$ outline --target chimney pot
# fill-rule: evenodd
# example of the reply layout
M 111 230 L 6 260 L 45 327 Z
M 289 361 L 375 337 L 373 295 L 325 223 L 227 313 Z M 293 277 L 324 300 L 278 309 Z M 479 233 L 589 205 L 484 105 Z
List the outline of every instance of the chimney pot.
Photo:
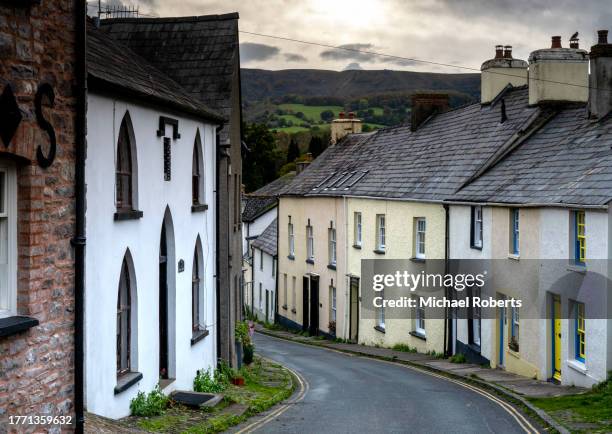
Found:
M 339 117 L 340 119 L 344 119 L 345 113 L 343 112 L 339 112 Z
M 598 30 L 598 44 L 607 44 L 608 42 L 607 38 L 608 36 L 608 30 Z
M 561 36 L 552 36 L 552 41 L 551 48 L 562 48 L 561 41 Z
M 353 119 L 354 117 L 354 112 L 349 112 L 349 119 Z
M 508 45 L 507 44 L 504 48 L 504 58 L 511 59 L 512 59 L 512 46 Z
M 504 56 L 503 50 L 503 46 L 501 45 L 496 45 L 495 48 L 495 53 L 496 51 L 495 57 L 496 59 L 501 58 L 505 57 Z

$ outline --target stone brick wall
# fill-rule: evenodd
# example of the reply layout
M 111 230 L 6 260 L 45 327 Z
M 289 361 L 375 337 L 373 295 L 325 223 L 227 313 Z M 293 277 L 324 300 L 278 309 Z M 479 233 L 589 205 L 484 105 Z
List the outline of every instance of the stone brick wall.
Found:
M 0 158 L 11 158 L 17 163 L 18 185 L 18 314 L 36 317 L 41 322 L 38 326 L 12 336 L 0 337 L 0 432 L 11 429 L 6 422 L 9 415 L 73 415 L 73 358 L 74 271 L 73 250 L 69 242 L 74 233 L 74 127 L 73 70 L 75 58 L 74 45 L 74 2 L 70 0 L 44 0 L 37 4 L 15 7 L 0 3 L 0 95 L 6 86 L 11 86 L 23 118 L 8 147 L 0 140 Z M 49 146 L 48 134 L 36 123 L 34 100 L 38 86 L 44 82 L 51 84 L 56 95 L 53 108 L 47 101 L 43 110 L 46 119 L 53 125 L 57 138 L 56 160 L 47 169 L 41 168 L 36 159 L 36 149 L 40 144 L 46 154 Z M 60 427 L 40 428 L 35 431 L 43 429 L 59 433 Z M 14 428 L 21 433 L 24 427 Z

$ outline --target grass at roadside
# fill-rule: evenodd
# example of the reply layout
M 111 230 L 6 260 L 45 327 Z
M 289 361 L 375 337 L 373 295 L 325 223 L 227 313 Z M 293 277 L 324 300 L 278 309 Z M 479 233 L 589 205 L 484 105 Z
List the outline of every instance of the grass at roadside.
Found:
M 535 398 L 529 399 L 533 404 L 545 411 L 566 427 L 573 432 L 582 432 L 597 433 L 612 432 L 612 378 L 596 386 L 591 390 L 585 393 L 551 398 Z
M 223 392 L 224 400 L 214 408 L 196 409 L 174 404 L 169 407 L 162 415 L 151 417 L 131 417 L 123 420 L 124 423 L 139 429 L 151 432 L 199 434 L 220 432 L 242 422 L 250 417 L 267 409 L 291 396 L 295 388 L 295 384 L 291 373 L 279 365 L 257 357 L 251 366 L 244 367 L 238 372 L 245 379 L 245 385 L 241 387 L 229 384 Z

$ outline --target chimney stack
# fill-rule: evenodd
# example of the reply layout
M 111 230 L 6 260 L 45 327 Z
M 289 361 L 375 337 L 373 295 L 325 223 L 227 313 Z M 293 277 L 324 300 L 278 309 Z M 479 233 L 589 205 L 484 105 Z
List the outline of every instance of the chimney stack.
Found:
M 338 118 L 333 120 L 331 124 L 330 139 L 330 144 L 333 145 L 346 136 L 346 135 L 354 133 L 360 133 L 362 130 L 362 120 L 355 118 L 354 112 L 349 112 L 348 118 L 345 118 L 345 112 L 340 112 Z
M 481 104 L 490 104 L 505 87 L 509 84 L 516 87 L 526 85 L 528 75 L 527 71 L 528 65 L 526 61 L 512 58 L 512 46 L 508 45 L 504 46 L 500 45 L 495 45 L 495 57 L 483 63 L 481 67 Z
M 561 36 L 553 36 L 551 48 L 536 50 L 529 55 L 529 104 L 534 105 L 551 102 L 586 102 L 588 98 L 589 64 L 587 51 L 576 48 L 561 48 Z
M 444 94 L 417 93 L 411 96 L 412 103 L 411 106 L 411 131 L 415 131 L 432 115 L 448 109 L 449 105 L 449 94 Z
M 501 45 L 496 45 L 495 48 L 495 59 L 500 59 L 504 57 L 504 47 Z
M 612 44 L 608 43 L 608 30 L 598 30 L 598 43 L 591 47 L 590 58 L 590 64 L 589 99 L 588 107 L 590 117 L 601 119 L 612 111 Z

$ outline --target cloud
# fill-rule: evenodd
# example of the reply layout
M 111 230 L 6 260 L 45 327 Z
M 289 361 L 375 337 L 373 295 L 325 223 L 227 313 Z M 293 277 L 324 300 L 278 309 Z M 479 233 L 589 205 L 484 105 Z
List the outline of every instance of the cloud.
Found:
M 284 53 L 285 60 L 289 62 L 306 62 L 307 58 L 304 56 L 299 54 L 291 53 Z
M 268 60 L 275 57 L 280 53 L 280 49 L 277 47 L 264 44 L 256 43 L 245 42 L 240 44 L 240 54 L 241 62 L 257 61 L 261 61 Z
M 361 52 L 371 50 L 375 47 L 369 43 L 355 43 L 353 44 L 344 44 L 337 47 L 339 48 L 323 50 L 320 54 L 320 58 L 328 60 L 353 60 L 363 62 L 374 62 L 378 56 L 374 54 Z
M 346 65 L 346 66 L 343 70 L 347 71 L 348 70 L 363 70 L 359 63 L 355 62 L 353 62 Z
M 362 51 L 381 51 L 375 45 L 368 43 L 357 43 L 353 44 L 348 44 L 340 45 L 338 49 L 331 49 L 325 50 L 320 53 L 320 57 L 326 60 L 349 60 L 356 61 L 349 65 L 357 65 L 361 69 L 358 62 L 367 63 L 385 63 L 403 67 L 414 66 L 420 63 L 408 59 L 404 59 L 371 53 Z

